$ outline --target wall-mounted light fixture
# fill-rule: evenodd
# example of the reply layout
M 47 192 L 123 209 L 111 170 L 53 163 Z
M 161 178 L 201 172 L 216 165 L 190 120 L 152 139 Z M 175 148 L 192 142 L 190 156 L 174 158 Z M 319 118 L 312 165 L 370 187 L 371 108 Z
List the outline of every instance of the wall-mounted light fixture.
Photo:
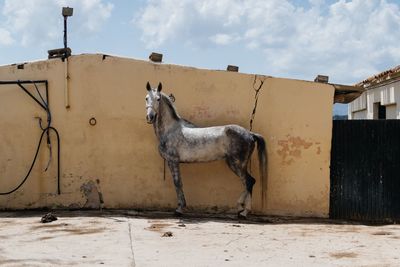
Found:
M 73 8 L 67 7 L 63 7 L 62 10 L 62 14 L 64 18 L 64 48 L 65 50 L 68 46 L 67 45 L 67 18 L 72 16 L 73 14 Z
M 62 10 L 62 15 L 64 18 L 64 48 L 61 48 L 48 50 L 48 57 L 49 59 L 54 58 L 62 58 L 63 60 L 71 55 L 71 49 L 68 47 L 67 42 L 67 18 L 72 16 L 73 14 L 73 8 L 67 7 L 63 7 Z

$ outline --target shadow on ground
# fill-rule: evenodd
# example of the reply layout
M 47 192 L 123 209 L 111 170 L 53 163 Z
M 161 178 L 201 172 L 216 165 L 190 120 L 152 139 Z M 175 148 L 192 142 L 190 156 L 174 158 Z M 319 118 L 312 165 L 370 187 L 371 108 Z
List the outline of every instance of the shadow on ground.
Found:
M 303 217 L 275 216 L 269 216 L 251 215 L 245 220 L 238 219 L 236 214 L 222 213 L 204 213 L 190 212 L 186 213 L 182 216 L 177 216 L 171 211 L 155 211 L 133 210 L 116 210 L 112 209 L 94 210 L 52 210 L 45 210 L 26 210 L 0 211 L 0 218 L 4 219 L 8 218 L 29 217 L 37 217 L 39 221 L 42 216 L 50 212 L 58 217 L 94 217 L 111 218 L 121 216 L 130 218 L 159 219 L 177 219 L 182 222 L 191 224 L 211 222 L 221 222 L 247 224 L 309 224 L 354 225 L 384 225 L 384 223 L 378 224 L 374 223 L 354 221 L 336 220 L 325 218 Z

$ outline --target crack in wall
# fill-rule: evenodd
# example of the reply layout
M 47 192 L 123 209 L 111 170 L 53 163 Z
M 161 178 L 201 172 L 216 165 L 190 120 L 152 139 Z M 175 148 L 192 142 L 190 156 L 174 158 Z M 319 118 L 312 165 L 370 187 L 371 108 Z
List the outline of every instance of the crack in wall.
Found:
M 255 75 L 254 78 L 253 85 L 253 89 L 255 93 L 254 96 L 254 104 L 252 112 L 250 118 L 249 126 L 249 130 L 252 131 L 253 127 L 254 120 L 256 115 L 257 108 L 259 95 L 262 88 L 267 77 L 263 76 Z M 264 204 L 264 188 L 261 187 L 261 205 L 263 208 Z M 250 174 L 252 174 L 252 161 L 250 156 L 250 159 L 248 163 L 248 169 Z M 260 82 L 257 88 L 257 81 L 259 81 Z
M 252 113 L 250 117 L 249 130 L 252 131 L 253 125 L 254 120 L 255 118 L 258 102 L 259 94 L 266 79 L 266 77 L 262 76 L 264 78 L 262 79 L 261 80 L 259 75 L 255 75 L 254 78 L 253 85 L 253 89 L 255 92 L 254 99 L 255 99 L 253 108 Z M 258 80 L 260 83 L 258 87 L 256 85 Z

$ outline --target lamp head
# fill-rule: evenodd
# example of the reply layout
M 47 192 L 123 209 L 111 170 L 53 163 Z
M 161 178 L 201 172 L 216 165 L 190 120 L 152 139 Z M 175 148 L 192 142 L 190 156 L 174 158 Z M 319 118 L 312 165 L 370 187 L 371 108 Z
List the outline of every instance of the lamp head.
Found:
M 67 7 L 63 7 L 62 10 L 62 14 L 64 17 L 68 17 L 73 15 L 73 8 Z

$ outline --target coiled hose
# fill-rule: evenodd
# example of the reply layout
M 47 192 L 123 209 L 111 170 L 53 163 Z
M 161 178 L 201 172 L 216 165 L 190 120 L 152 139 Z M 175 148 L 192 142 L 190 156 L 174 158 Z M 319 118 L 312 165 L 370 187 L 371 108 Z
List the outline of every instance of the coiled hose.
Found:
M 45 171 L 48 169 L 52 156 L 50 138 L 50 132 L 51 130 L 56 133 L 57 141 L 57 193 L 60 194 L 60 139 L 58 131 L 54 127 L 50 126 L 52 118 L 49 106 L 42 96 L 35 82 L 31 81 L 34 85 L 37 92 L 42 102 L 43 103 L 39 103 L 37 99 L 34 99 L 45 109 L 47 117 L 47 127 L 43 127 L 41 118 L 39 118 L 39 126 L 42 130 L 42 131 L 33 160 L 27 173 L 23 179 L 18 186 L 11 190 L 6 192 L 0 192 L 0 195 L 7 195 L 12 193 L 16 191 L 25 183 L 29 176 L 35 164 L 41 145 L 45 133 L 47 133 L 47 142 L 49 146 L 50 150 L 50 158 Z M 26 91 L 19 82 L 18 85 Z M 46 88 L 46 95 L 47 93 L 47 86 Z
M 0 195 L 7 195 L 12 193 L 16 191 L 25 183 L 29 176 L 35 164 L 40 148 L 43 138 L 45 133 L 50 133 L 50 130 L 52 130 L 56 133 L 57 139 L 57 193 L 60 194 L 60 143 L 59 134 L 57 130 L 54 128 L 50 126 L 43 129 L 37 147 L 33 160 L 29 169 L 27 173 L 19 185 L 13 189 L 9 191 L 5 192 L 0 192 Z

